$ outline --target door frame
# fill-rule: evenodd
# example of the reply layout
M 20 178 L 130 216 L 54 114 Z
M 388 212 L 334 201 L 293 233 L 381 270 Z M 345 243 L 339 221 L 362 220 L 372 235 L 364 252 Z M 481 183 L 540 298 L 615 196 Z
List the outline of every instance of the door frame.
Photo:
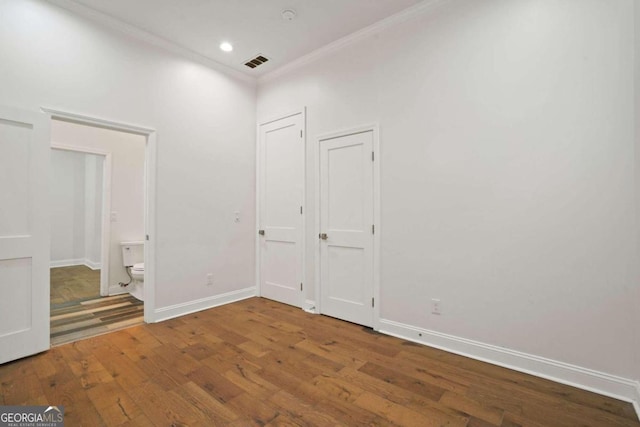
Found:
M 85 147 L 66 145 L 51 140 L 51 149 L 62 151 L 74 152 L 101 156 L 105 158 L 102 169 L 102 201 L 101 222 L 101 251 L 100 292 L 100 296 L 109 296 L 109 290 L 110 242 L 111 230 L 109 212 L 111 212 L 111 187 L 112 165 L 112 154 L 102 150 Z
M 302 228 L 301 232 L 302 236 L 300 247 L 302 252 L 301 260 L 301 279 L 303 284 L 303 288 L 300 292 L 299 297 L 299 305 L 303 310 L 305 306 L 306 266 L 306 220 L 307 212 L 306 195 L 307 173 L 306 161 L 307 155 L 307 136 L 306 106 L 288 113 L 271 116 L 267 119 L 262 120 L 257 124 L 256 131 L 256 217 L 255 240 L 255 254 L 256 258 L 255 265 L 256 296 L 262 296 L 260 268 L 260 236 L 258 232 L 261 222 L 261 217 L 260 202 L 262 183 L 261 175 L 262 171 L 260 161 L 262 153 L 261 149 L 262 145 L 261 140 L 261 127 L 268 124 L 300 114 L 302 119 L 302 131 L 303 157 L 302 161 L 303 175 L 303 179 L 302 204 L 303 208 L 302 223 Z
M 318 135 L 315 139 L 315 154 L 316 158 L 314 163 L 315 177 L 316 207 L 315 212 L 315 235 L 321 234 L 320 223 L 321 197 L 320 178 L 320 161 L 321 157 L 320 148 L 322 141 L 338 138 L 360 133 L 372 131 L 374 156 L 373 167 L 373 220 L 375 227 L 373 238 L 373 292 L 375 303 L 373 310 L 373 330 L 380 330 L 380 240 L 381 232 L 380 195 L 380 149 L 379 126 L 378 122 Z M 316 314 L 322 314 L 321 299 L 321 243 L 318 238 L 315 246 L 315 310 Z
M 145 149 L 145 183 L 144 210 L 145 236 L 144 247 L 145 281 L 144 320 L 147 324 L 157 322 L 155 296 L 155 282 L 156 264 L 155 260 L 156 250 L 156 185 L 157 153 L 156 130 L 152 128 L 81 114 L 41 106 L 42 111 L 48 115 L 49 123 L 52 119 L 56 119 L 85 125 L 141 135 L 146 138 Z

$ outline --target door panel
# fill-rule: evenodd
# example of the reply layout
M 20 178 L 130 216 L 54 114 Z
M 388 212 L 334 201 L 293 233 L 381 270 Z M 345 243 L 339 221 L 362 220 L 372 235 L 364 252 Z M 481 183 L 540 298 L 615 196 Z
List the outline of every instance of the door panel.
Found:
M 328 245 L 327 250 L 328 260 L 327 264 L 329 268 L 327 272 L 328 295 L 330 299 L 360 306 L 367 300 L 371 298 L 363 293 L 366 289 L 364 268 L 366 263 L 364 258 L 366 255 L 364 249 L 352 246 L 350 247 L 345 247 L 333 245 Z
M 49 349 L 49 240 L 47 199 L 49 158 L 48 119 L 42 114 L 4 108 L 0 108 L 0 290 L 2 297 L 0 301 L 0 364 Z
M 260 174 L 259 214 L 260 228 L 265 233 L 260 237 L 259 250 L 259 271 L 261 295 L 290 305 L 301 307 L 302 257 L 302 198 L 304 182 L 304 140 L 302 136 L 302 115 L 299 114 L 260 126 L 259 166 Z
M 9 259 L 0 261 L 0 290 L 2 297 L 0 300 L 0 313 L 13 313 L 9 316 L 3 316 L 3 320 L 0 324 L 0 336 L 6 336 L 30 329 L 32 327 L 31 298 L 31 276 L 32 264 L 30 258 L 19 258 L 15 259 Z M 26 310 L 15 310 L 15 307 L 24 307 Z
M 17 236 L 29 234 L 28 215 L 26 215 L 29 203 L 29 186 L 30 182 L 27 178 L 30 170 L 30 139 L 33 133 L 33 128 L 28 124 L 0 119 L 0 159 L 4 159 L 0 173 L 0 221 L 0 236 Z
M 369 131 L 320 141 L 320 231 L 328 236 L 320 242 L 320 263 L 321 313 L 371 327 L 373 323 L 372 299 L 373 295 L 373 166 L 372 160 L 373 133 Z

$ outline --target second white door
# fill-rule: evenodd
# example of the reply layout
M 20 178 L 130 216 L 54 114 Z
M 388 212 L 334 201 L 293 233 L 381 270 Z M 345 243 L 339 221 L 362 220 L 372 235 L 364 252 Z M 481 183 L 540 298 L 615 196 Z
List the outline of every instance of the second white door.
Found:
M 299 307 L 302 305 L 302 253 L 303 217 L 302 213 L 304 180 L 304 163 L 303 114 L 288 117 L 261 125 L 259 132 L 259 234 L 259 272 L 260 292 L 263 297 Z
M 320 293 L 321 299 L 320 310 L 323 314 L 367 326 L 373 326 L 374 282 L 373 257 L 373 197 L 374 193 L 373 172 L 373 131 L 366 131 L 323 140 L 320 140 L 320 236 Z

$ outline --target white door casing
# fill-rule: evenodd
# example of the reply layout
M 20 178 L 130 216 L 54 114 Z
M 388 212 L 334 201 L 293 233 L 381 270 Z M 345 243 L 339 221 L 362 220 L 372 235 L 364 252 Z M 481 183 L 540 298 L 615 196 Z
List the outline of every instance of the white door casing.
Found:
M 111 234 L 111 223 L 109 214 L 111 211 L 111 187 L 112 165 L 112 154 L 102 150 L 84 147 L 80 147 L 51 142 L 52 149 L 89 154 L 103 157 L 102 176 L 102 194 L 101 231 L 100 239 L 101 247 L 101 266 L 107 266 L 100 269 L 100 296 L 109 296 L 109 277 Z
M 49 332 L 49 280 L 50 246 L 48 184 L 50 161 L 49 135 L 50 131 L 48 116 L 40 113 L 0 107 L 0 296 L 0 364 L 46 350 L 50 347 Z
M 303 260 L 304 196 L 304 163 L 305 159 L 304 114 L 300 112 L 259 126 L 258 161 L 258 253 L 258 277 L 259 295 L 274 300 L 298 307 L 302 306 Z
M 369 130 L 319 139 L 319 240 L 320 250 L 319 263 L 320 313 L 367 326 L 375 326 L 374 297 L 376 293 L 374 266 L 374 130 Z
M 144 289 L 144 321 L 148 323 L 155 323 L 161 318 L 156 309 L 155 285 L 156 223 L 156 163 L 157 154 L 156 131 L 152 128 L 85 115 L 46 107 L 41 107 L 42 111 L 48 114 L 48 120 L 54 119 L 72 121 L 81 125 L 100 127 L 117 131 L 138 134 L 146 137 L 145 160 L 145 200 L 144 204 L 145 228 L 144 261 L 145 266 Z M 110 221 L 108 217 L 103 223 L 103 233 L 110 231 Z M 103 239 L 103 251 L 108 253 L 108 247 L 104 246 L 107 239 Z M 47 299 L 49 294 L 47 290 Z

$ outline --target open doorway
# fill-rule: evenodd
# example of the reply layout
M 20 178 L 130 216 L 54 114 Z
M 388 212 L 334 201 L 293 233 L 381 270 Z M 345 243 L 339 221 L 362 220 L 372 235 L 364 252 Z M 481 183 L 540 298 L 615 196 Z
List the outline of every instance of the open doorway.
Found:
M 103 184 L 106 180 L 106 155 L 59 148 L 52 146 L 50 177 L 51 233 L 51 277 L 56 286 L 51 286 L 51 304 L 57 304 L 92 297 L 107 296 L 101 278 L 102 265 L 103 213 L 105 205 Z
M 143 323 L 145 277 L 144 273 L 146 225 L 146 136 L 139 134 L 53 116 L 51 123 L 51 209 L 51 345 L 57 345 Z M 132 275 L 133 265 L 125 265 L 122 253 L 125 241 L 127 250 L 136 249 L 137 256 L 133 261 L 137 267 L 136 274 Z

